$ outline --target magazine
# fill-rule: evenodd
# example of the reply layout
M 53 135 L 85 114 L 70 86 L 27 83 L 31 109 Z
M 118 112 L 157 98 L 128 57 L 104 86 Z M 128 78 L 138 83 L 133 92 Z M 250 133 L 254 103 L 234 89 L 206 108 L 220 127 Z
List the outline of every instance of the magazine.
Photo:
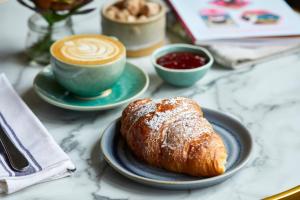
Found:
M 278 42 L 282 41 L 295 40 L 299 41 L 300 31 L 300 18 L 289 6 L 285 1 L 281 0 L 190 0 L 186 1 L 180 0 L 168 0 L 171 6 L 180 20 L 187 33 L 195 44 L 205 44 L 223 42 L 231 43 L 239 40 L 245 42 L 261 42 L 270 44 L 274 41 Z

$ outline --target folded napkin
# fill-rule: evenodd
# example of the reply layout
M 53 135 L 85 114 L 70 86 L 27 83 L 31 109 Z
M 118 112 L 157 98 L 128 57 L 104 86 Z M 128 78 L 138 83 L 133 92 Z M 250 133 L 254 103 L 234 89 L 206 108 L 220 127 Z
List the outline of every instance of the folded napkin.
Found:
M 0 193 L 12 193 L 32 185 L 68 176 L 75 170 L 75 166 L 66 154 L 57 144 L 39 120 L 16 93 L 4 74 L 0 74 L 0 123 L 3 129 L 9 137 L 28 160 L 30 164 L 29 168 L 23 172 L 17 172 L 12 170 L 4 153 L 2 145 L 0 145 Z
M 278 46 L 245 46 L 220 44 L 216 45 L 212 45 L 208 47 L 213 55 L 216 61 L 222 66 L 235 69 L 249 66 L 263 62 L 273 59 L 279 56 L 287 55 L 300 50 L 300 43 L 294 44 Z

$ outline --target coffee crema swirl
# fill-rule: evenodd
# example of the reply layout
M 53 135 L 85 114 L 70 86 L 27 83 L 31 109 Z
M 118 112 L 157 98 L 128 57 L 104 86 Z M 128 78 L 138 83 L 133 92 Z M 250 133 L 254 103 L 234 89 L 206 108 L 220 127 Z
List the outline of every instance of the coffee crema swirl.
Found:
M 51 53 L 54 57 L 63 62 L 71 64 L 76 64 L 93 65 L 104 64 L 118 59 L 120 56 L 125 54 L 125 47 L 121 43 L 116 40 L 112 38 L 101 35 L 74 35 L 76 36 L 71 36 L 55 42 L 51 48 Z

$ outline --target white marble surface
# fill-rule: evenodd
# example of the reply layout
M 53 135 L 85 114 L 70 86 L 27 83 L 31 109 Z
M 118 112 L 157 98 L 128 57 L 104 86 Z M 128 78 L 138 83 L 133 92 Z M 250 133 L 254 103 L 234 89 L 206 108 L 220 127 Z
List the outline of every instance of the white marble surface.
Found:
M 74 176 L 51 182 L 38 185 L 8 196 L 0 196 L 1 199 L 10 200 L 50 200 L 71 199 L 75 200 L 146 199 L 168 199 L 177 200 L 201 199 L 210 200 L 217 199 L 244 200 L 261 198 L 287 189 L 300 184 L 300 114 L 300 53 L 281 58 L 246 69 L 231 71 L 214 66 L 207 76 L 196 85 L 190 88 L 180 89 L 166 85 L 156 75 L 151 65 L 148 57 L 129 60 L 148 71 L 151 80 L 150 87 L 144 96 L 156 98 L 175 96 L 185 96 L 195 99 L 203 106 L 226 112 L 236 116 L 249 128 L 255 140 L 254 152 L 246 168 L 226 182 L 206 189 L 197 190 L 173 191 L 157 190 L 131 182 L 106 165 L 99 153 L 99 140 L 101 133 L 108 123 L 120 115 L 122 108 L 101 112 L 77 112 L 60 109 L 43 102 L 32 90 L 32 81 L 36 74 L 42 69 L 38 66 L 29 66 L 22 53 L 27 29 L 26 21 L 31 12 L 18 4 L 13 0 L 0 5 L 0 73 L 5 73 L 17 91 L 54 137 L 58 143 L 68 154 L 77 165 L 77 170 Z M 87 16 L 77 17 L 76 32 L 99 33 L 98 11 Z M 98 1 L 93 5 L 99 5 Z

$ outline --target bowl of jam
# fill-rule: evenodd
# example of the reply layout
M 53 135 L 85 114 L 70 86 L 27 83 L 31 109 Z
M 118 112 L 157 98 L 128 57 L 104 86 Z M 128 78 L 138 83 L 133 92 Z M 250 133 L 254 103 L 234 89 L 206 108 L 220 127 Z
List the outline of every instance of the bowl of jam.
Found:
M 194 84 L 203 77 L 212 65 L 214 60 L 211 54 L 204 48 L 198 46 L 185 44 L 171 44 L 158 49 L 152 54 L 152 63 L 156 71 L 161 78 L 166 82 L 170 84 L 175 86 L 186 87 L 190 86 Z

